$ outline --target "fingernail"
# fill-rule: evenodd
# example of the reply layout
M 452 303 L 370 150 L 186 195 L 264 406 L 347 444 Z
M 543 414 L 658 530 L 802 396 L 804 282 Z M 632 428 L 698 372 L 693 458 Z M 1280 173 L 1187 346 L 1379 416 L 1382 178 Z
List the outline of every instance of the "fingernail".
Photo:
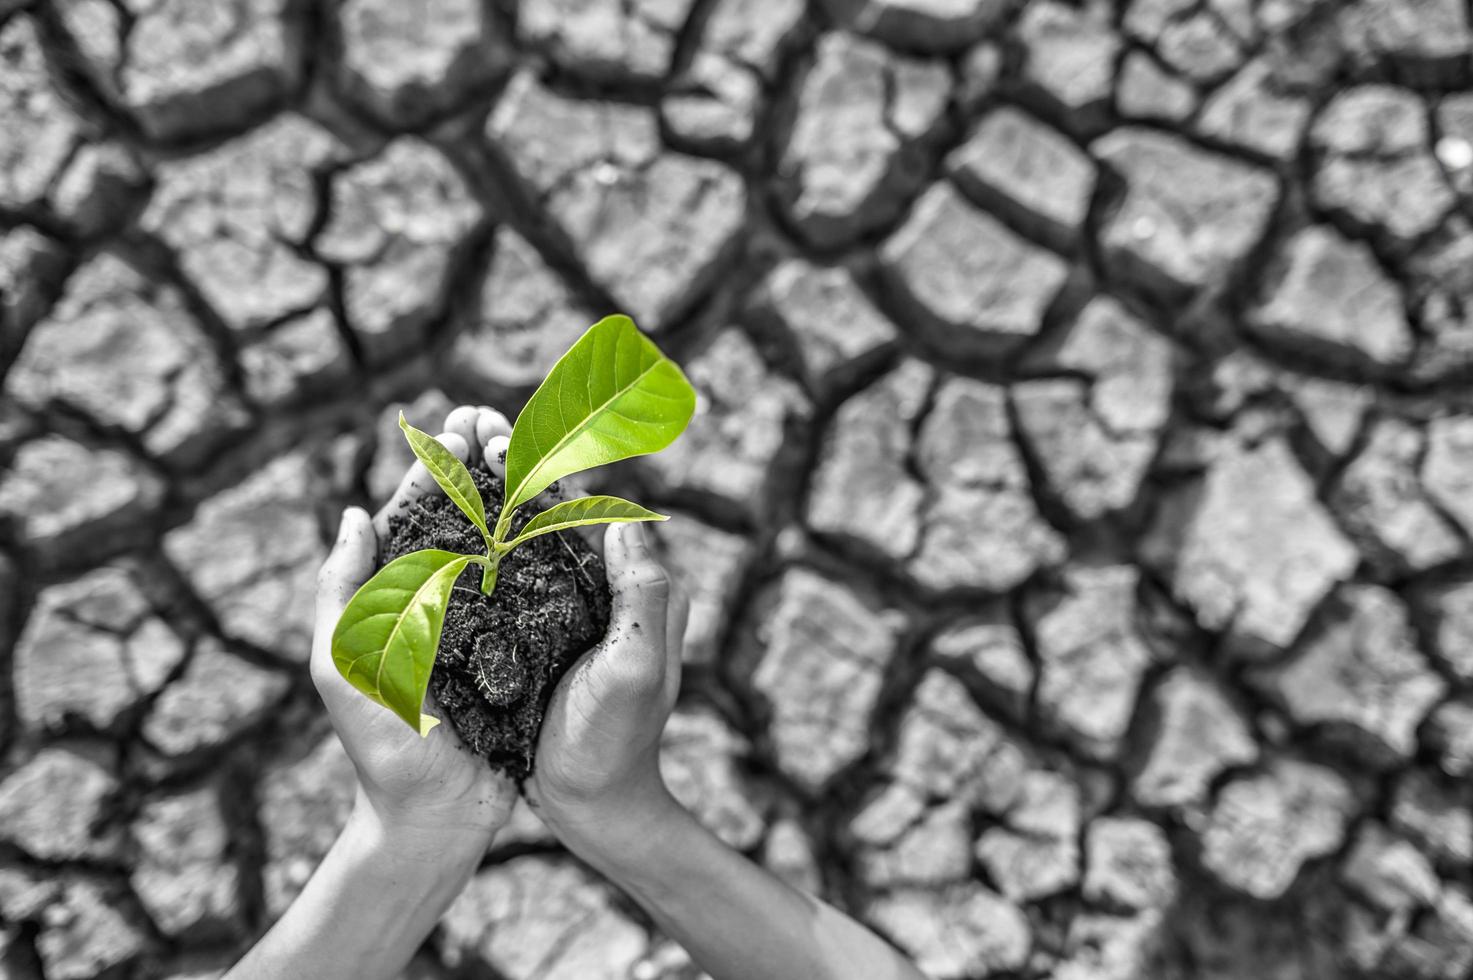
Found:
M 344 509 L 340 518 L 340 523 L 336 538 L 337 543 L 345 543 L 348 537 L 350 520 L 350 513 L 354 508 L 348 507 Z

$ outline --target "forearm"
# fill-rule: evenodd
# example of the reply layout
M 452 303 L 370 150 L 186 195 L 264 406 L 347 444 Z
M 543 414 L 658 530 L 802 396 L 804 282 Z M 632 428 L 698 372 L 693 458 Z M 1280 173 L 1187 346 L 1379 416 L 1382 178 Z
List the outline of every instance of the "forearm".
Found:
M 602 840 L 569 840 L 572 849 L 627 893 L 647 911 L 666 934 L 681 944 L 714 980 L 769 980 L 774 977 L 816 980 L 863 977 L 875 980 L 921 980 L 919 971 L 897 951 L 859 923 L 825 903 L 791 887 L 722 843 L 666 794 L 641 820 L 628 823 L 628 833 L 604 828 Z
M 420 845 L 388 832 L 361 794 L 343 831 L 303 890 L 284 915 L 227 976 L 227 980 L 264 980 L 289 976 L 313 977 L 322 980 L 391 980 L 399 974 L 474 871 L 487 842 L 480 839 L 425 841 Z

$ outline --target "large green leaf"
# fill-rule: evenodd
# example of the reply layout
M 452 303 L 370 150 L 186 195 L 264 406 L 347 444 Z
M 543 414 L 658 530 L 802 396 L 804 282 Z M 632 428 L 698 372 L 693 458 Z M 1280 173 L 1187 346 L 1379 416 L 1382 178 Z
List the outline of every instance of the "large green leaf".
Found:
M 525 503 L 559 479 L 582 470 L 663 449 L 683 432 L 695 409 L 696 395 L 680 368 L 639 331 L 627 316 L 615 315 L 595 323 L 554 366 L 517 418 L 506 458 L 506 495 L 501 520 L 509 522 L 511 510 Z
M 462 572 L 476 557 L 438 550 L 423 550 L 404 555 L 385 565 L 356 592 L 341 615 L 332 638 L 332 657 L 340 673 L 352 686 L 391 711 L 424 736 L 439 720 L 421 713 L 452 587 Z
M 399 417 L 399 425 L 416 457 L 420 460 L 445 493 L 485 536 L 489 533 L 482 499 L 471 474 L 463 462 L 433 437 L 409 424 L 401 410 Z
M 539 535 L 590 525 L 606 523 L 668 520 L 668 516 L 656 513 L 630 501 L 607 495 L 597 495 L 574 499 L 557 504 L 534 516 L 511 543 L 513 547 Z

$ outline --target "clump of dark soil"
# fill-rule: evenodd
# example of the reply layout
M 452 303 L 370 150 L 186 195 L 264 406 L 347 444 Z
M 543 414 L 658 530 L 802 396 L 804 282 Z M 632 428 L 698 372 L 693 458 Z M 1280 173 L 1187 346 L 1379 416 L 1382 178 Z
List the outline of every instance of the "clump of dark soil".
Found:
M 448 607 L 440 646 L 429 690 L 467 747 L 519 782 L 531 772 L 538 733 L 556 683 L 581 654 L 604 637 L 612 602 L 601 558 L 577 535 L 554 533 L 521 545 L 502 561 L 496 588 L 489 599 L 480 592 L 481 568 L 472 565 L 455 584 Z M 436 493 L 389 517 L 389 535 L 381 550 L 381 564 L 418 549 L 434 548 L 469 554 L 485 554 L 481 535 L 447 497 Z M 502 481 L 480 465 L 470 470 L 487 506 L 488 523 L 495 524 L 502 499 Z M 528 512 L 514 520 L 514 531 L 534 515 Z

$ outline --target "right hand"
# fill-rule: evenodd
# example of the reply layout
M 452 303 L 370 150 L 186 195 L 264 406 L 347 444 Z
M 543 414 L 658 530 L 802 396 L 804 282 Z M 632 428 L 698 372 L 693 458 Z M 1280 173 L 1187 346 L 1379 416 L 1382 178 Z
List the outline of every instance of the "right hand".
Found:
M 533 773 L 524 789 L 529 802 L 557 837 L 587 860 L 601 847 L 612 846 L 648 824 L 653 813 L 671 802 L 659 771 L 660 736 L 679 692 L 682 644 L 689 604 L 652 553 L 648 530 L 639 524 L 613 524 L 604 530 L 604 553 L 613 602 L 607 636 L 577 661 L 555 690 L 543 721 Z

